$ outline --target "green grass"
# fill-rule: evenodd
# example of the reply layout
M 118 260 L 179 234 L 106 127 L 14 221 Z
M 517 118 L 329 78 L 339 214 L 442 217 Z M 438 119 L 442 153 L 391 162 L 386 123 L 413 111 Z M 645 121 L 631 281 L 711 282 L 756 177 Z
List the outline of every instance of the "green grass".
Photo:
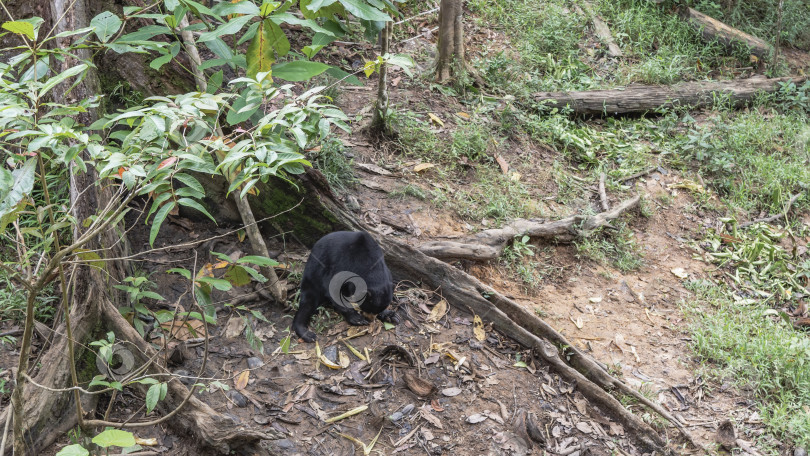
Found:
M 734 381 L 740 388 L 751 389 L 759 400 L 759 413 L 771 432 L 779 437 L 806 446 L 810 443 L 810 415 L 805 411 L 810 405 L 810 340 L 807 335 L 796 331 L 781 318 L 769 314 L 773 310 L 756 299 L 735 299 L 727 287 L 703 281 L 688 282 L 686 286 L 697 294 L 696 299 L 685 306 L 686 313 L 691 318 L 692 347 L 703 361 L 704 371 L 712 377 Z
M 618 221 L 616 230 L 607 230 L 603 228 L 598 230 L 589 236 L 575 241 L 575 245 L 578 257 L 591 259 L 605 265 L 613 266 L 623 272 L 629 272 L 639 269 L 643 264 L 643 252 L 635 239 L 632 231 L 624 224 Z
M 719 2 L 711 0 L 690 0 L 689 4 L 700 11 L 726 23 L 734 27 L 770 42 L 775 42 L 778 19 L 778 2 L 769 0 L 731 1 Z M 783 0 L 782 42 L 804 49 L 810 49 L 810 11 L 805 0 Z
M 461 187 L 454 193 L 446 196 L 451 207 L 464 219 L 480 223 L 484 219 L 494 221 L 496 225 L 508 219 L 533 216 L 539 213 L 539 209 L 533 201 L 527 188 L 522 182 L 513 180 L 501 173 L 497 166 L 482 167 L 477 168 L 475 179 L 469 184 Z
M 25 316 L 27 295 L 23 289 L 14 285 L 6 276 L 4 273 L 0 273 L 0 320 L 9 320 L 21 322 L 25 320 Z M 52 319 L 59 301 L 59 297 L 55 295 L 57 291 L 53 285 L 48 285 L 36 299 L 35 308 L 35 317 L 37 321 L 46 322 Z
M 716 114 L 709 123 L 691 126 L 687 132 L 677 138 L 677 148 L 681 157 L 692 163 L 696 163 L 702 173 L 711 179 L 710 184 L 730 207 L 754 217 L 761 211 L 779 213 L 791 195 L 806 189 L 810 184 L 810 120 L 807 115 L 795 112 L 781 113 L 754 110 L 749 112 Z M 799 200 L 797 207 L 810 207 L 809 198 Z
M 340 191 L 344 191 L 348 188 L 352 187 L 356 181 L 352 165 L 354 160 L 346 157 L 346 149 L 338 137 L 330 136 L 322 145 L 320 150 L 314 158 L 313 165 L 324 174 L 331 187 Z

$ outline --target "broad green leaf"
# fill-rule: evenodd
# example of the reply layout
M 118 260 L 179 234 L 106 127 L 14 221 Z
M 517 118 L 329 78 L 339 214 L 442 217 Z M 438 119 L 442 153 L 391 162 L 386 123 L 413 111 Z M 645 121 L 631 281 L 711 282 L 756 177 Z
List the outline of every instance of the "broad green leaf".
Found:
M 66 79 L 81 73 L 85 71 L 87 67 L 87 64 L 82 64 L 72 67 L 53 77 L 47 80 L 40 90 L 40 96 L 44 95 L 55 86 L 57 85 Z
M 35 39 L 34 26 L 33 24 L 28 22 L 22 21 L 10 21 L 2 24 L 2 28 L 16 34 L 20 35 L 24 35 L 32 40 Z
M 317 12 L 322 8 L 329 6 L 336 2 L 338 0 L 312 0 L 307 4 L 306 4 L 305 8 L 313 12 Z M 302 4 L 302 8 L 304 7 Z
M 235 18 L 224 24 L 212 31 L 204 33 L 199 37 L 198 41 L 205 42 L 224 36 L 233 34 L 239 32 L 246 23 L 251 20 L 254 16 L 248 15 L 244 15 Z
M 172 201 L 165 204 L 158 210 L 152 222 L 152 225 L 150 231 L 150 246 L 153 246 L 154 242 L 159 231 L 161 225 L 167 216 L 170 211 L 178 204 Z
M 215 222 L 217 222 L 210 213 L 200 204 L 196 201 L 192 199 L 188 198 L 180 198 L 177 202 L 181 205 L 187 207 L 193 208 L 207 216 L 210 219 Z
M 93 443 L 103 448 L 106 448 L 112 446 L 125 447 L 129 447 L 136 444 L 135 438 L 131 432 L 114 429 L 108 429 L 99 434 L 92 439 Z
M 260 266 L 276 266 L 280 263 L 273 259 L 260 256 L 253 255 L 250 255 L 240 258 L 235 262 L 240 263 L 247 263 L 254 264 Z
M 260 10 L 260 15 L 263 17 L 267 17 L 280 6 L 280 3 L 275 1 L 264 0 Z
M 341 4 L 345 7 L 348 12 L 360 19 L 371 21 L 381 21 L 386 22 L 392 20 L 389 15 L 378 9 L 373 7 L 366 2 L 366 0 L 339 0 Z
M 148 388 L 145 401 L 147 409 L 147 414 L 151 413 L 157 405 L 160 395 L 161 387 L 159 383 L 155 383 Z
M 208 284 L 221 291 L 227 291 L 233 288 L 229 281 L 223 279 L 219 279 L 211 277 L 199 277 L 195 280 L 200 283 Z
M 107 42 L 120 29 L 122 22 L 118 16 L 111 12 L 107 11 L 99 14 L 90 21 L 90 26 L 93 27 L 93 31 L 101 42 Z
M 6 225 L 12 221 L 14 217 L 6 217 L 14 214 L 19 211 L 18 205 L 26 195 L 30 194 L 33 188 L 36 176 L 35 172 L 37 160 L 35 158 L 31 158 L 21 167 L 9 173 L 5 168 L 0 173 L 0 217 L 3 219 L 0 222 L 0 232 L 4 231 Z
M 77 257 L 92 267 L 100 270 L 104 270 L 105 263 L 97 253 L 86 249 L 77 249 L 76 252 Z
M 89 451 L 79 444 L 74 444 L 65 447 L 56 454 L 56 456 L 89 456 Z
M 272 66 L 272 76 L 288 81 L 298 82 L 307 80 L 324 72 L 329 69 L 329 65 L 318 62 L 299 60 L 298 61 L 286 62 Z
M 285 34 L 277 24 L 269 19 L 265 19 L 261 24 L 256 35 L 248 48 L 246 56 L 247 60 L 247 75 L 252 78 L 261 72 L 266 72 L 271 70 L 271 66 L 275 61 L 277 55 L 280 57 L 286 55 L 290 49 L 290 44 Z
M 229 267 L 224 276 L 224 278 L 230 282 L 234 286 L 239 287 L 247 285 L 251 282 L 251 277 L 247 271 L 243 267 L 236 265 L 232 265 L 234 266 Z

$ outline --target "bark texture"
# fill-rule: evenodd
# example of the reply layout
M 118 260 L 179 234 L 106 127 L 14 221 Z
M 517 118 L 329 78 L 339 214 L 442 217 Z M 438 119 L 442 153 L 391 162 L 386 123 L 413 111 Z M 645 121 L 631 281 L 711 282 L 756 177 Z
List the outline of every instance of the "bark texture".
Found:
M 439 16 L 438 51 L 438 57 L 436 65 L 436 78 L 438 82 L 447 82 L 455 76 L 455 71 L 464 71 L 464 40 L 462 16 L 462 0 L 441 0 Z
M 700 31 L 704 41 L 709 42 L 717 41 L 726 48 L 727 52 L 732 53 L 740 46 L 747 48 L 750 53 L 760 58 L 766 57 L 773 51 L 773 47 L 767 42 L 761 39 L 731 27 L 709 16 L 687 7 L 682 10 L 681 14 L 691 24 Z
M 798 85 L 805 81 L 806 77 L 787 77 L 770 79 L 763 77 L 717 82 L 711 81 L 689 82 L 670 86 L 648 85 L 636 85 L 617 89 L 569 92 L 542 92 L 534 94 L 536 101 L 547 101 L 550 107 L 562 108 L 568 106 L 577 114 L 600 116 L 650 112 L 660 108 L 683 106 L 698 108 L 710 106 L 717 96 L 728 96 L 735 106 L 743 105 L 753 100 L 759 92 L 771 93 L 779 89 L 780 83 L 792 81 Z

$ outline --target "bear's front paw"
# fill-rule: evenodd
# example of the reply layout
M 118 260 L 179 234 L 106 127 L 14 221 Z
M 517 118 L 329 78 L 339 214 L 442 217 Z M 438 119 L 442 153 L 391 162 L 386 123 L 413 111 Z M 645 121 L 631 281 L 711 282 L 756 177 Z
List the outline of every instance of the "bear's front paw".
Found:
M 369 321 L 360 314 L 356 312 L 352 312 L 354 313 L 349 313 L 344 316 L 346 320 L 350 325 L 357 326 L 361 326 L 368 325 Z
M 387 309 L 377 315 L 378 319 L 384 322 L 389 322 L 393 324 L 397 325 L 401 323 L 400 319 L 396 312 L 390 309 Z

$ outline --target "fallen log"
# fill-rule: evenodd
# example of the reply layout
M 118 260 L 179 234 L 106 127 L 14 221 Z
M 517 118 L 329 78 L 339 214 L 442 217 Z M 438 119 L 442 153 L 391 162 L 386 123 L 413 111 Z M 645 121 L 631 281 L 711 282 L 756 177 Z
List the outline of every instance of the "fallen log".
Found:
M 699 108 L 710 106 L 717 97 L 727 96 L 735 106 L 743 105 L 753 100 L 758 93 L 771 93 L 777 91 L 783 82 L 803 83 L 807 77 L 788 77 L 768 79 L 764 77 L 751 78 L 727 81 L 703 81 L 682 83 L 670 86 L 650 85 L 635 85 L 617 89 L 570 92 L 540 92 L 533 95 L 536 101 L 545 101 L 549 107 L 562 108 L 569 106 L 576 114 L 600 116 L 650 112 L 660 108 L 683 107 Z
M 475 260 L 491 260 L 499 257 L 508 243 L 518 236 L 529 236 L 535 238 L 552 239 L 558 242 L 570 242 L 577 238 L 586 237 L 594 230 L 605 225 L 625 212 L 637 206 L 640 200 L 640 196 L 636 196 L 623 202 L 612 209 L 592 216 L 576 215 L 553 221 L 518 219 L 501 228 L 486 230 L 459 241 L 437 241 L 424 243 L 417 249 L 428 256 L 444 260 L 456 260 L 460 259 Z
M 731 27 L 720 21 L 688 7 L 681 10 L 681 16 L 683 17 L 700 32 L 702 37 L 705 41 L 710 43 L 716 41 L 724 47 L 730 55 L 742 46 L 747 49 L 749 53 L 759 58 L 767 57 L 773 50 L 773 47 L 767 42 L 761 39 Z

